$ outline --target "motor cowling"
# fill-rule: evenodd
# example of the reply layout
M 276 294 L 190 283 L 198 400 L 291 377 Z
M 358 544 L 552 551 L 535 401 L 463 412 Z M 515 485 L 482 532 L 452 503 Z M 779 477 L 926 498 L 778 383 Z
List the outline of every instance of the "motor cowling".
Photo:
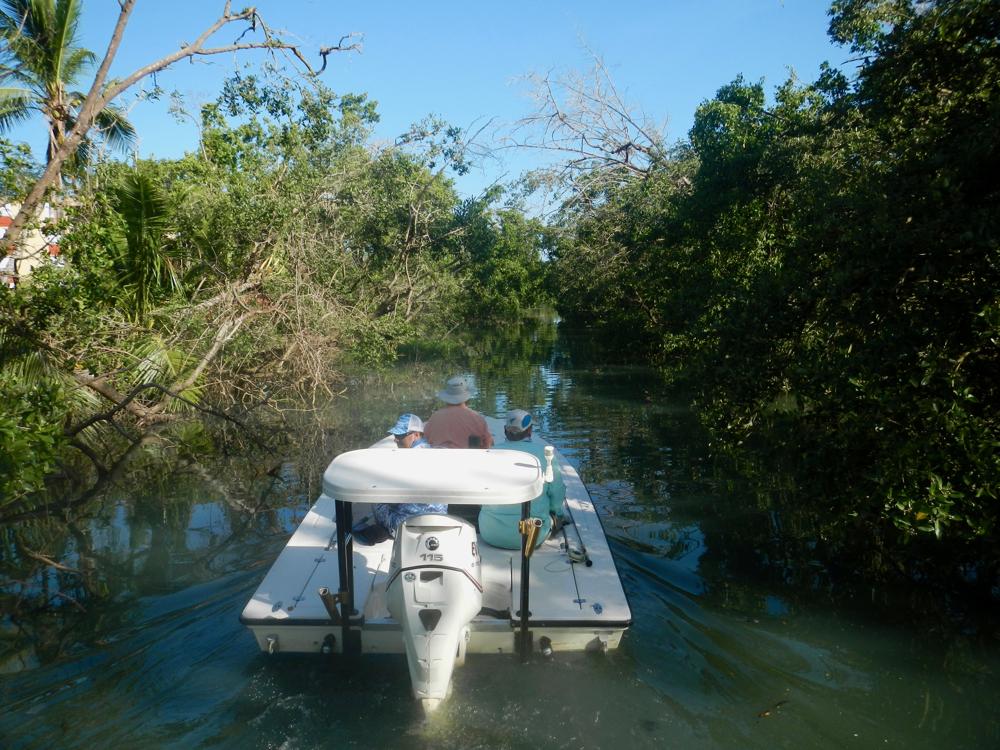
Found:
M 469 634 L 468 624 L 479 612 L 482 606 L 481 561 L 474 527 L 465 521 L 451 516 L 428 514 L 408 518 L 399 526 L 394 543 L 387 587 L 388 609 L 393 618 L 401 624 L 414 695 L 427 710 L 433 710 L 448 694 L 455 664 L 463 661 Z

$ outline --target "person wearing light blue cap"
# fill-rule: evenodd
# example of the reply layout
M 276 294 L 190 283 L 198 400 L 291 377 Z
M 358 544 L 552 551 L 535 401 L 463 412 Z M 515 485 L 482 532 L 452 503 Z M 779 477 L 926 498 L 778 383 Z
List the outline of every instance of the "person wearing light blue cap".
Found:
M 403 413 L 393 427 L 388 431 L 393 437 L 398 448 L 429 448 L 430 444 L 424 436 L 424 423 L 417 415 L 410 413 Z
M 376 519 L 393 538 L 400 523 L 411 516 L 423 514 L 447 514 L 447 506 L 439 504 L 404 503 L 406 504 L 376 504 L 373 511 Z M 430 448 L 430 444 L 424 437 L 424 422 L 413 413 L 406 413 L 401 415 L 393 427 L 388 431 L 394 438 L 397 448 L 402 449 L 423 449 Z
M 518 526 L 521 516 L 521 505 L 482 506 L 478 517 L 480 534 L 483 540 L 493 546 L 508 549 L 521 549 L 521 537 Z M 553 459 L 553 481 L 546 483 L 542 493 L 531 502 L 530 516 L 541 518 L 543 524 L 536 541 L 536 547 L 544 541 L 555 524 L 562 524 L 565 489 L 558 461 Z M 492 446 L 496 450 L 517 450 L 533 454 L 545 469 L 544 442 L 532 440 L 533 421 L 531 414 L 519 409 L 507 412 L 504 430 L 506 440 Z

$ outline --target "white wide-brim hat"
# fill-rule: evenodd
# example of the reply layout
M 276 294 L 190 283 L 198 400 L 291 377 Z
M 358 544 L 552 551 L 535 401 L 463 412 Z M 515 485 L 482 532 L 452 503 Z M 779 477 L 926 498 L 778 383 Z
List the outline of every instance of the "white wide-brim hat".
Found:
M 437 397 L 446 403 L 455 405 L 463 403 L 471 399 L 476 394 L 469 387 L 464 377 L 457 376 L 449 379 L 446 383 L 445 389 L 438 392 Z

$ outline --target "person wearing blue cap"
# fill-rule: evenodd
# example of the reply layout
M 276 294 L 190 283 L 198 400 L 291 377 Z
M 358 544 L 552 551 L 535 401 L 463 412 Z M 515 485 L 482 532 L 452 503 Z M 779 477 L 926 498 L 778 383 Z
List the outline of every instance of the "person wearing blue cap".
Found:
M 481 509 L 478 517 L 480 534 L 483 540 L 493 546 L 508 549 L 521 549 L 521 537 L 518 526 L 521 516 L 521 505 L 490 506 L 485 504 Z M 557 460 L 553 459 L 553 481 L 546 483 L 542 493 L 531 502 L 530 516 L 541 518 L 543 524 L 537 538 L 536 547 L 544 541 L 555 524 L 562 524 L 565 487 Z M 504 430 L 506 440 L 494 445 L 494 449 L 525 451 L 537 457 L 544 470 L 546 463 L 543 441 L 532 441 L 533 423 L 531 413 L 518 409 L 507 412 Z
M 376 519 L 393 538 L 400 523 L 408 517 L 423 514 L 447 514 L 447 505 L 434 504 L 406 503 L 404 504 L 376 504 L 373 511 Z M 397 448 L 404 449 L 423 449 L 430 448 L 430 444 L 424 437 L 424 422 L 413 413 L 406 413 L 401 415 L 389 432 L 394 438 Z
M 410 413 L 403 413 L 393 427 L 388 431 L 394 439 L 398 448 L 429 448 L 430 444 L 424 436 L 424 423 L 417 415 Z

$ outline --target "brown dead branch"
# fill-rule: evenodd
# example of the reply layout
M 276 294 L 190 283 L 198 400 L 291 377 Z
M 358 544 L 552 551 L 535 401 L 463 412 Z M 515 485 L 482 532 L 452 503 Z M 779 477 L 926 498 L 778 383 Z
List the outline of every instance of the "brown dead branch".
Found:
M 21 545 L 18 550 L 28 557 L 47 566 L 60 571 L 77 575 L 82 575 L 81 571 L 64 565 L 41 553 L 31 550 Z

